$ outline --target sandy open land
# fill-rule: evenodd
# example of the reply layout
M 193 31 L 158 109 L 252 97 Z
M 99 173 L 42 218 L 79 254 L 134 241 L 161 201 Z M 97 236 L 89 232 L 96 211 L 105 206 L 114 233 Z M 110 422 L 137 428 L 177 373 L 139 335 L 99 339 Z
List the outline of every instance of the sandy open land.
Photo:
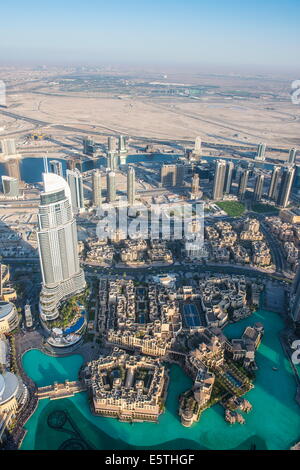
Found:
M 202 95 L 195 97 L 178 94 L 178 87 L 175 95 L 159 93 L 157 96 L 148 92 L 149 86 L 155 89 L 157 82 L 136 78 L 131 80 L 129 94 L 118 83 L 119 89 L 110 91 L 87 90 L 63 86 L 47 75 L 41 78 L 23 73 L 18 80 L 10 78 L 12 84 L 8 89 L 9 112 L 45 122 L 42 131 L 61 136 L 64 132 L 51 129 L 51 125 L 66 125 L 89 131 L 104 133 L 122 133 L 130 136 L 189 141 L 200 135 L 204 141 L 227 144 L 246 145 L 255 145 L 262 141 L 271 147 L 287 148 L 300 146 L 300 105 L 293 105 L 290 98 L 290 83 L 288 79 L 276 79 L 270 80 L 207 76 L 198 78 L 194 76 L 190 77 L 187 86 L 196 86 L 191 82 L 197 82 L 199 87 L 205 85 L 219 88 L 208 90 Z M 30 123 L 6 116 L 0 113 L 0 137 L 14 133 L 21 135 L 36 128 L 38 124 Z M 185 83 L 182 76 L 171 76 L 172 84 L 166 88 L 171 89 L 174 83 Z M 140 88 L 140 82 L 146 82 L 148 88 Z M 105 141 L 106 137 L 99 135 L 98 142 Z

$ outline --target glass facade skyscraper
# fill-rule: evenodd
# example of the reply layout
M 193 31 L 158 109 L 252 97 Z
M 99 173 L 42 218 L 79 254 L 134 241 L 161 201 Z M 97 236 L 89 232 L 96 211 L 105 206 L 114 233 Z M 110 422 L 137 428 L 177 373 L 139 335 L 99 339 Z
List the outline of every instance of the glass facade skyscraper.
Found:
M 72 212 L 71 193 L 69 186 L 65 180 L 58 175 L 51 173 L 43 173 L 44 191 L 41 195 L 38 216 L 38 224 L 37 237 L 43 285 L 40 297 L 40 311 L 41 319 L 45 321 L 49 320 L 53 320 L 59 317 L 59 312 L 58 308 L 60 303 L 64 298 L 77 293 L 83 290 L 85 286 L 85 280 L 83 270 L 80 268 L 77 243 L 77 233 L 76 222 Z

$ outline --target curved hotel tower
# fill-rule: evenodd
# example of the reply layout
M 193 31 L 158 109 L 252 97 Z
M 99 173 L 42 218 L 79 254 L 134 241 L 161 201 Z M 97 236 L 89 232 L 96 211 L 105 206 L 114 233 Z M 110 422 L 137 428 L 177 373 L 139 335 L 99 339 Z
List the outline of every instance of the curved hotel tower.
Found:
M 38 229 L 37 233 L 39 253 L 41 269 L 42 273 L 43 285 L 40 297 L 40 311 L 41 319 L 45 321 L 56 319 L 59 315 L 58 307 L 62 300 L 83 290 L 85 286 L 85 280 L 83 271 L 80 267 L 78 254 L 76 222 L 73 215 L 70 188 L 66 181 L 59 175 L 51 173 L 43 173 L 44 188 L 44 192 L 41 193 L 38 217 Z

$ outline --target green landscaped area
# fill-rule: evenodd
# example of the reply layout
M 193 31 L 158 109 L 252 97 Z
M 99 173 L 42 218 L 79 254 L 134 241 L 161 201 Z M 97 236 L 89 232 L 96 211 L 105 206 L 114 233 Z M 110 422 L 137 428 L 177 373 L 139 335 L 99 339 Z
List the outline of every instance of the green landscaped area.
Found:
M 238 217 L 242 215 L 245 211 L 245 206 L 243 203 L 235 201 L 223 201 L 221 202 L 217 202 L 216 204 L 217 206 L 228 214 L 228 216 L 234 217 Z
M 253 204 L 252 208 L 253 212 L 262 213 L 271 213 L 278 214 L 278 210 L 275 206 L 268 204 L 256 203 L 258 204 Z

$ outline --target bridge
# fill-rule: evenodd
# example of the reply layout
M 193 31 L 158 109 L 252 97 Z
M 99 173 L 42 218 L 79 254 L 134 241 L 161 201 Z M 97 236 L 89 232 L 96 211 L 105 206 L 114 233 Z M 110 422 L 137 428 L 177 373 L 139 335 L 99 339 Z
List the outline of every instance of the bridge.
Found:
M 82 383 L 78 381 L 71 381 L 67 380 L 63 383 L 58 383 L 56 382 L 52 385 L 37 388 L 37 396 L 39 400 L 48 398 L 51 400 L 61 399 L 71 397 L 78 393 L 82 392 L 87 390 L 87 387 Z

